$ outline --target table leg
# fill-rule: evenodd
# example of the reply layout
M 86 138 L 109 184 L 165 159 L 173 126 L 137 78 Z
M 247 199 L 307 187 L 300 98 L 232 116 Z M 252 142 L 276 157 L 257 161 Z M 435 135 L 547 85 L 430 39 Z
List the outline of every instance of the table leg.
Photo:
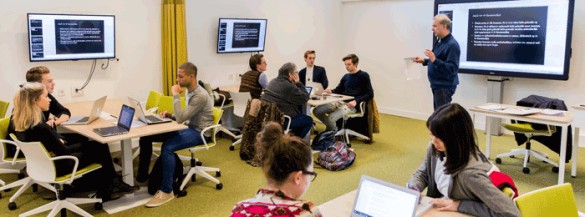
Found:
M 487 158 L 490 159 L 491 143 L 491 121 L 489 116 L 486 116 L 486 149 L 486 153 L 485 153 Z
M 567 134 L 568 126 L 564 126 L 562 127 L 561 138 L 561 143 L 560 160 L 559 164 L 558 183 L 559 185 L 564 183 L 565 167 L 566 163 L 565 162 L 566 158 L 567 140 Z
M 577 175 L 577 163 L 578 155 L 579 139 L 579 133 L 580 129 L 577 127 L 575 127 L 574 138 L 572 154 L 572 170 L 571 174 L 572 178 L 575 178 Z
M 124 182 L 125 182 L 131 186 L 134 186 L 133 165 L 132 167 L 133 162 L 132 143 L 131 139 L 126 139 L 128 140 L 123 140 L 121 141 L 122 167 L 122 174 Z

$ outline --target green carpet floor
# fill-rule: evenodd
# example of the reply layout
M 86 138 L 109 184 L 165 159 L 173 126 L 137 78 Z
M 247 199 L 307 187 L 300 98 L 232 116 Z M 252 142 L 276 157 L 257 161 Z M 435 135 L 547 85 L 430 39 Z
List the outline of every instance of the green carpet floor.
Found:
M 346 170 L 335 172 L 325 170 L 316 164 L 315 171 L 319 174 L 303 198 L 317 204 L 321 204 L 356 189 L 361 175 L 365 174 L 400 185 L 404 185 L 423 160 L 430 137 L 424 121 L 388 115 L 380 115 L 382 133 L 374 135 L 375 143 L 366 144 L 359 140 L 352 141 L 357 156 L 355 163 Z M 234 151 L 229 151 L 231 140 L 221 139 L 218 145 L 209 151 L 201 151 L 197 157 L 207 166 L 220 168 L 222 175 L 219 179 L 224 185 L 223 190 L 216 190 L 214 183 L 199 177 L 196 182 L 190 182 L 187 186 L 188 195 L 174 200 L 157 208 L 146 208 L 142 206 L 118 213 L 112 216 L 228 216 L 234 205 L 239 201 L 252 197 L 259 188 L 265 187 L 265 181 L 260 168 L 252 167 L 239 159 L 239 144 Z M 521 194 L 556 184 L 558 175 L 550 171 L 552 166 L 539 161 L 534 161 L 529 164 L 532 173 L 527 175 L 522 173 L 522 158 L 505 158 L 499 166 L 500 170 L 513 178 Z M 30 188 L 16 200 L 18 208 L 10 212 L 7 207 L 9 198 L 17 189 L 7 192 L 1 192 L 0 207 L 0 216 L 15 216 L 50 202 L 41 198 L 51 195 L 50 191 L 41 188 L 40 192 L 33 192 Z M 585 151 L 580 148 L 577 178 L 570 178 L 570 164 L 566 164 L 565 181 L 573 184 L 578 210 L 585 211 Z M 512 136 L 492 137 L 492 160 L 499 153 L 504 153 L 517 146 Z M 547 153 L 552 160 L 558 162 L 559 156 L 535 141 L 532 149 Z M 108 216 L 104 211 L 95 211 L 92 205 L 81 205 L 81 208 L 96 216 Z M 483 131 L 477 130 L 480 149 L 485 151 L 485 136 Z M 17 179 L 15 174 L 1 174 L 0 178 L 8 183 Z M 47 212 L 37 216 L 47 216 Z M 69 211 L 69 216 L 76 216 Z

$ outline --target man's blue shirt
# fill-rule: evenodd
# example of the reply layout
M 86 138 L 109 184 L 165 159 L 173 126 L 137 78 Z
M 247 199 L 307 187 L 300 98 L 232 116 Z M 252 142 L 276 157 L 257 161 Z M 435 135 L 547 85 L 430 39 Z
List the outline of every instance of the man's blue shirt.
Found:
M 458 75 L 460 59 L 460 48 L 458 43 L 452 35 L 453 34 L 448 34 L 437 43 L 433 50 L 436 58 L 434 63 L 429 60 L 431 59 L 425 59 L 424 65 L 428 65 L 428 76 L 432 90 L 443 88 L 451 89 L 454 91 L 459 83 Z

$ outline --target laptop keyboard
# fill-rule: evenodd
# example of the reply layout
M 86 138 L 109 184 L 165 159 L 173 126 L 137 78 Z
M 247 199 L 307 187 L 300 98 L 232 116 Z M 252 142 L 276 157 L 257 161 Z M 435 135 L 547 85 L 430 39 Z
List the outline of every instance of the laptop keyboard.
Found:
M 82 118 L 75 122 L 78 123 L 87 122 L 89 119 L 89 117 L 84 117 Z
M 145 116 L 145 118 L 149 121 L 154 122 L 158 122 L 163 120 L 155 116 Z
M 102 135 L 117 135 L 125 133 L 126 131 L 121 128 L 117 126 L 115 126 L 111 127 L 99 128 L 94 129 L 95 132 Z

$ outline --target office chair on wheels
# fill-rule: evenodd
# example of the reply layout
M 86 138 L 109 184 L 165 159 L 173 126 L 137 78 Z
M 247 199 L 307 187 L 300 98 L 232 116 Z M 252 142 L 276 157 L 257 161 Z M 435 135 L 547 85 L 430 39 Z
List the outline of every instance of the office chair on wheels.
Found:
M 348 146 L 349 147 L 351 147 L 349 136 L 350 135 L 358 137 L 366 140 L 367 143 L 371 139 L 366 136 L 356 132 L 354 130 L 346 128 L 346 123 L 348 119 L 353 118 L 357 118 L 364 117 L 365 115 L 365 101 L 364 101 L 359 104 L 360 111 L 356 113 L 346 114 L 343 118 L 342 127 L 336 134 L 336 136 L 341 135 L 343 135 Z

